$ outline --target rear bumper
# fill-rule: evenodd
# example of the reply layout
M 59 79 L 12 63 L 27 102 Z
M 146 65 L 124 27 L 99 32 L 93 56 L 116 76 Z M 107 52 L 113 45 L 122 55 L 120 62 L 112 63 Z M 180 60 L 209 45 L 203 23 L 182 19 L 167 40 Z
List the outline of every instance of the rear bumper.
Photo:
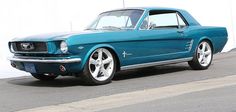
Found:
M 81 72 L 82 69 L 81 64 L 81 58 L 77 57 L 35 57 L 17 56 L 13 56 L 15 57 L 11 57 L 7 59 L 11 61 L 11 65 L 15 68 L 24 71 L 32 73 L 42 74 L 43 73 L 52 73 L 64 75 L 76 74 Z M 30 64 L 32 67 L 33 65 L 33 69 L 32 71 L 26 66 Z M 61 69 L 62 65 L 65 69 L 65 71 L 62 71 Z M 30 69 L 32 69 L 31 67 Z

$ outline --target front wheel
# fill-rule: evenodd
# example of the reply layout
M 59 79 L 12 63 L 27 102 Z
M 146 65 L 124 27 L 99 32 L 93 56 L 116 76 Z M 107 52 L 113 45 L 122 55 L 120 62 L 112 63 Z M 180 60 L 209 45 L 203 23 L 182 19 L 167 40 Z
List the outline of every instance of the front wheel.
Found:
M 38 74 L 32 73 L 31 75 L 35 78 L 40 80 L 43 81 L 49 81 L 53 80 L 59 76 L 51 73 L 49 74 L 44 73 L 46 74 Z
M 206 69 L 211 65 L 213 56 L 212 46 L 210 45 L 209 41 L 205 41 L 205 40 L 201 42 L 200 43 L 198 46 L 198 48 L 197 48 L 193 57 L 193 60 L 188 62 L 188 63 L 192 69 L 199 70 L 204 70 Z
M 105 84 L 111 82 L 112 78 L 113 78 L 116 71 L 116 60 L 113 54 L 108 49 L 102 48 L 98 48 L 91 54 L 87 62 L 83 72 L 82 75 L 83 80 L 88 84 L 97 85 L 101 84 Z

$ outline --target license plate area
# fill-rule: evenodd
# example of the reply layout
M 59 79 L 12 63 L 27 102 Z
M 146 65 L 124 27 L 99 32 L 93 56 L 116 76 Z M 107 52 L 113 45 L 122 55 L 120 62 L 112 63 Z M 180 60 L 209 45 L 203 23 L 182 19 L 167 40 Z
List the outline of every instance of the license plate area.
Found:
M 32 63 L 24 63 L 24 67 L 26 72 L 35 73 L 36 73 L 35 65 Z

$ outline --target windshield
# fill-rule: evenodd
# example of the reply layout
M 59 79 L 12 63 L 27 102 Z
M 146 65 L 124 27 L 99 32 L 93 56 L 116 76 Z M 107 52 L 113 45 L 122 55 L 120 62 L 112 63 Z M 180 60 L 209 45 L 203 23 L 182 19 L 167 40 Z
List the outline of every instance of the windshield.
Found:
M 124 29 L 131 29 L 135 28 L 136 25 L 138 21 L 142 15 L 143 14 L 143 10 L 132 9 L 128 9 L 126 10 L 122 10 L 106 12 L 99 15 L 97 19 L 86 29 L 89 30 L 100 30 L 98 29 L 105 30 Z

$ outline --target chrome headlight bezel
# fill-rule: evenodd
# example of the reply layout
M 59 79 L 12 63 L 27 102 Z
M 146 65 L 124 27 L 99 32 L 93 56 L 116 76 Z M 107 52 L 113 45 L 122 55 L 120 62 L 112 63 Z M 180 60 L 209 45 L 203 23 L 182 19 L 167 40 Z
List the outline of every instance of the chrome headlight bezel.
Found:
M 67 53 L 68 51 L 68 46 L 66 42 L 65 41 L 61 41 L 60 45 L 60 49 L 62 53 Z
M 13 47 L 13 43 L 10 43 L 9 48 L 11 53 L 14 53 L 15 51 Z

